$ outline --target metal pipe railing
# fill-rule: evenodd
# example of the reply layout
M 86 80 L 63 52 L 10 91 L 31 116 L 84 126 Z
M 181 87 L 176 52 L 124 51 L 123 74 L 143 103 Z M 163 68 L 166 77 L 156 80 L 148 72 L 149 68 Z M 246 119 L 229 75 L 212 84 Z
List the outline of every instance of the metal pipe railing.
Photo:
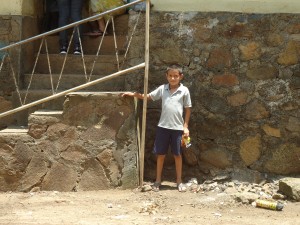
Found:
M 3 113 L 0 113 L 0 118 L 10 115 L 15 113 L 32 107 L 55 99 L 64 96 L 69 93 L 77 91 L 88 87 L 114 78 L 119 76 L 145 67 L 145 63 L 140 63 L 142 64 L 137 65 L 121 71 L 119 71 L 113 74 L 105 76 L 105 77 L 94 80 L 89 82 L 64 91 L 58 93 L 39 100 L 32 102 L 14 109 L 7 111 Z
M 146 0 L 137 0 L 134 2 L 132 2 L 116 8 L 112 9 L 96 15 L 81 20 L 67 25 L 50 31 L 37 35 L 10 45 L 0 48 L 0 51 L 4 51 L 17 46 L 22 45 L 29 42 L 40 39 L 46 36 L 48 36 L 67 29 L 86 23 L 90 21 L 96 20 L 104 16 L 112 13 L 121 9 L 123 9 L 131 6 L 145 1 Z

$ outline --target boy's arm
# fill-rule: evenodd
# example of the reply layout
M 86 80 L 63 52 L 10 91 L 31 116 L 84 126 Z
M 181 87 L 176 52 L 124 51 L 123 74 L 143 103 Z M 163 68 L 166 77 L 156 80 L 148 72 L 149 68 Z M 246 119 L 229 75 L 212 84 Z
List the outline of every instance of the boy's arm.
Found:
M 144 99 L 144 94 L 143 94 L 136 92 L 126 92 L 122 94 L 122 97 L 128 96 L 133 97 L 135 97 L 139 99 Z M 147 94 L 147 99 L 150 100 L 151 100 L 151 98 L 149 94 Z
M 189 131 L 188 126 L 191 114 L 191 109 L 192 108 L 189 107 L 185 108 L 185 110 L 184 127 L 183 125 L 184 129 L 183 127 L 184 131 L 183 129 L 184 134 L 183 135 L 187 137 L 189 136 Z

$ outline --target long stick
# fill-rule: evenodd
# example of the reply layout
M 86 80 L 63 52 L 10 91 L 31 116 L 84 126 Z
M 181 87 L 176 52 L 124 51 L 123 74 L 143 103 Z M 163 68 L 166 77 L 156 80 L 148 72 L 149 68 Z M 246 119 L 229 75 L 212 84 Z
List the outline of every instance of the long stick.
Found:
M 34 106 L 63 96 L 71 92 L 74 92 L 94 85 L 111 79 L 127 73 L 131 72 L 135 70 L 140 69 L 145 67 L 145 63 L 141 63 L 141 64 L 135 66 L 124 70 L 119 71 L 113 74 L 107 76 L 81 85 L 53 95 L 36 101 L 30 103 L 19 107 L 12 110 L 10 110 L 0 114 L 0 118 L 4 117 L 23 110 Z
M 140 186 L 144 185 L 143 184 L 144 170 L 144 161 L 145 141 L 146 120 L 147 106 L 147 97 L 148 85 L 149 65 L 149 44 L 150 30 L 149 32 L 150 26 L 150 0 L 146 0 L 146 23 L 145 32 L 146 30 L 145 37 L 145 67 L 144 88 L 144 93 L 143 106 L 142 127 L 141 142 L 139 158 L 140 160 Z

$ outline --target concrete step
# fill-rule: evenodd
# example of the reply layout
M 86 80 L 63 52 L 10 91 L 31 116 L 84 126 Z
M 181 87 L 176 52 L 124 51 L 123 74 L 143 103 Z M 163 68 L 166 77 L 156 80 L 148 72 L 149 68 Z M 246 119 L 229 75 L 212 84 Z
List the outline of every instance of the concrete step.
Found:
M 110 80 L 106 81 L 84 89 L 82 90 L 95 91 L 117 91 L 124 90 L 125 82 L 125 76 L 121 76 Z M 86 77 L 82 74 L 63 74 L 60 79 L 59 86 L 59 90 L 66 90 L 86 83 Z M 30 90 L 38 90 L 36 89 L 45 90 L 51 90 L 50 74 L 34 74 L 31 83 Z M 31 74 L 25 74 L 24 79 L 24 87 L 27 88 L 31 78 Z M 52 74 L 53 85 L 55 89 L 60 76 L 59 74 Z M 95 80 L 106 76 L 98 75 L 92 75 L 90 81 Z M 89 77 L 89 74 L 86 75 Z
M 27 126 L 28 122 L 28 116 L 38 110 L 45 110 L 43 109 L 52 110 L 62 110 L 65 97 L 63 96 L 56 99 L 43 103 L 21 111 L 17 113 L 17 117 L 15 119 L 15 125 L 22 126 Z M 52 92 L 49 90 L 31 90 L 28 94 L 26 102 L 26 104 L 52 95 Z M 14 92 L 12 96 L 13 109 L 20 106 L 20 101 L 18 96 L 16 92 Z M 21 89 L 20 94 L 23 102 L 23 100 L 26 92 L 22 90 Z
M 59 110 L 60 111 L 48 110 L 39 110 L 30 114 L 28 120 L 28 124 L 30 125 L 34 124 L 45 125 L 49 125 L 60 122 L 62 118 L 63 111 Z
M 37 110 L 40 109 L 50 109 L 55 110 L 62 109 L 62 106 L 65 98 L 63 95 L 62 97 L 43 103 L 37 106 L 35 106 L 29 109 L 30 113 L 32 113 Z M 36 101 L 41 99 L 52 95 L 52 91 L 50 90 L 30 90 L 26 98 L 26 102 L 25 103 L 27 104 L 31 102 Z M 12 96 L 12 101 L 14 109 L 15 107 L 20 107 L 20 101 L 18 96 L 16 92 L 14 92 Z M 25 90 L 20 90 L 20 94 L 23 102 L 26 92 Z M 60 90 L 58 90 L 58 93 L 62 91 Z
M 8 127 L 2 130 L 0 130 L 0 139 L 3 145 L 3 143 L 6 143 L 10 145 L 10 146 L 14 146 L 21 140 L 25 142 L 30 143 L 34 140 L 33 139 L 28 133 L 28 131 L 29 131 L 27 126 L 21 126 L 11 125 L 13 126 L 8 126 Z
M 0 130 L 0 140 L 5 141 L 3 142 L 8 142 L 12 144 L 14 143 L 15 144 L 20 140 L 30 139 L 30 137 L 28 134 L 28 127 L 26 126 L 20 126 L 12 125 L 14 126 L 10 126 L 2 130 Z
M 66 56 L 66 62 L 64 67 L 63 74 L 84 74 L 84 67 L 83 61 L 81 55 L 76 55 L 70 54 L 66 55 L 54 54 L 49 54 L 49 58 L 52 74 L 60 74 L 62 69 L 63 64 Z M 95 60 L 96 60 L 94 67 L 93 74 L 104 75 L 111 74 L 117 71 L 117 61 L 115 55 L 99 55 L 97 59 L 95 55 L 84 55 L 84 60 L 87 73 L 89 74 L 91 70 Z M 38 61 L 36 66 L 35 73 L 42 73 L 49 74 L 49 70 L 48 59 L 46 54 L 41 54 Z M 119 55 L 119 63 L 123 63 L 123 56 Z M 32 73 L 32 69 L 25 71 L 25 73 Z
M 82 45 L 84 54 L 87 54 L 94 55 L 97 53 L 102 37 L 100 36 L 84 36 L 86 35 L 82 36 Z M 111 34 L 110 36 L 105 36 L 102 43 L 101 48 L 99 52 L 100 55 L 110 54 L 113 55 L 115 54 L 115 47 L 114 38 Z M 46 38 L 47 42 L 48 49 L 48 53 L 53 54 L 58 54 L 59 52 L 59 38 L 56 34 L 56 36 L 49 36 Z M 124 53 L 126 49 L 127 37 L 125 36 L 116 36 L 116 39 L 117 49 L 120 55 Z M 40 45 L 40 41 L 36 41 L 38 42 L 35 42 L 35 52 L 38 52 Z M 43 46 L 41 50 L 41 54 L 46 52 L 45 46 Z M 69 51 L 72 55 L 73 51 L 73 46 L 70 46 L 70 49 Z
M 1 130 L 0 131 L 0 136 L 15 134 L 27 134 L 28 132 L 28 127 L 26 126 L 10 126 L 5 129 Z

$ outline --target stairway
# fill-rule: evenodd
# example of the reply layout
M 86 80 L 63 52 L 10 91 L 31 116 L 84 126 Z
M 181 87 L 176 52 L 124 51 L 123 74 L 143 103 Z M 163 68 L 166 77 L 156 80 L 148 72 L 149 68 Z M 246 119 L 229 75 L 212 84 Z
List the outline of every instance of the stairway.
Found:
M 118 92 L 74 92 L 66 95 L 66 100 L 61 111 L 44 111 L 40 110 L 30 114 L 27 128 L 13 127 L 0 131 L 0 166 L 1 170 L 0 177 L 0 191 L 28 191 L 32 190 L 57 191 L 90 191 L 117 188 L 135 188 L 138 183 L 138 138 L 139 134 L 137 127 L 138 103 L 132 98 L 121 98 Z
M 33 189 L 49 191 L 89 191 L 116 188 L 135 188 L 138 183 L 138 139 L 137 118 L 138 102 L 131 98 L 122 98 L 119 91 L 124 89 L 125 76 L 121 76 L 76 92 L 69 93 L 64 97 L 59 98 L 17 113 L 17 124 L 0 131 L 0 161 L 0 191 L 29 191 Z M 27 103 L 50 96 L 52 92 L 46 54 L 42 50 L 27 98 Z M 114 40 L 110 29 L 109 35 L 105 36 L 102 50 L 95 66 L 91 81 L 118 71 L 115 53 Z M 57 92 L 72 88 L 86 82 L 81 56 L 70 54 L 67 58 L 64 72 Z M 49 49 L 54 88 L 56 87 L 60 74 L 64 56 L 58 54 L 58 36 L 48 36 L 47 41 Z M 82 43 L 88 77 L 90 72 L 101 37 L 93 37 L 83 36 Z M 115 19 L 118 50 L 122 63 L 127 34 L 128 24 L 128 15 L 124 15 Z M 24 97 L 31 76 L 31 68 L 26 68 L 22 81 L 24 89 L 19 92 Z M 13 96 L 14 107 L 20 106 L 20 101 L 16 92 Z M 36 53 L 39 46 L 35 46 Z
M 63 91 L 85 83 L 86 77 L 90 77 L 91 81 L 100 78 L 118 71 L 118 65 L 117 61 L 113 34 L 112 25 L 109 25 L 108 30 L 109 34 L 105 36 L 97 59 L 96 54 L 101 40 L 101 36 L 96 37 L 82 36 L 82 43 L 84 56 L 84 60 L 86 68 L 86 76 L 84 70 L 83 61 L 81 55 L 73 55 L 72 48 L 70 48 L 70 52 L 67 56 L 66 62 L 59 84 L 57 92 Z M 51 95 L 52 93 L 49 70 L 47 55 L 43 46 L 39 59 L 36 66 L 35 72 L 32 78 L 31 85 L 26 100 L 26 104 Z M 54 90 L 55 89 L 60 76 L 63 63 L 65 59 L 65 55 L 59 55 L 59 44 L 58 35 L 51 35 L 46 38 L 48 47 L 48 50 Z M 119 65 L 123 62 L 123 55 L 125 51 L 128 28 L 128 14 L 115 17 L 115 23 L 116 41 L 118 48 Z M 31 108 L 17 114 L 16 125 L 27 126 L 29 114 L 39 109 L 54 110 L 62 110 L 64 97 L 59 98 Z M 124 90 L 125 77 L 121 77 L 92 86 L 80 91 L 98 91 L 102 92 L 109 91 L 119 91 Z M 30 80 L 34 61 L 31 66 L 25 66 L 25 72 L 22 78 L 22 85 L 23 89 L 20 90 L 20 95 L 24 98 Z M 16 91 L 13 95 L 13 108 L 20 106 L 20 101 Z M 34 49 L 37 55 L 40 42 L 37 42 Z M 92 66 L 95 60 L 96 60 L 92 75 L 90 76 Z

